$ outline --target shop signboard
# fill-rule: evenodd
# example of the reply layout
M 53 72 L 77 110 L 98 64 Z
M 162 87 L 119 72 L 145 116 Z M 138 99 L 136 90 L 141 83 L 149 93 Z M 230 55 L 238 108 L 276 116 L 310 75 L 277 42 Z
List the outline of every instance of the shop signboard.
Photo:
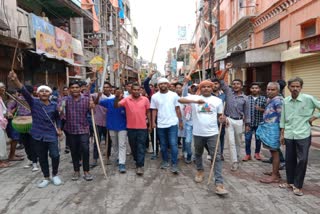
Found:
M 214 60 L 216 61 L 226 58 L 227 52 L 227 36 L 225 36 L 223 37 L 218 40 L 217 41 L 215 47 L 215 58 Z
M 62 30 L 58 28 L 56 28 L 56 37 L 53 36 L 39 31 L 37 31 L 36 36 L 36 52 L 40 54 L 44 53 L 47 57 L 53 58 L 62 59 L 69 62 L 73 62 L 73 58 L 72 43 L 72 39 L 71 35 L 63 31 L 63 33 L 61 32 Z
M 85 55 L 83 53 L 83 51 L 81 41 L 74 38 L 72 38 L 72 45 L 73 53 L 81 56 Z
M 48 35 L 53 36 L 54 36 L 55 32 L 55 30 L 54 26 L 49 23 L 42 18 L 32 13 L 29 14 L 30 38 L 34 39 L 35 38 L 36 38 L 37 31 L 42 32 Z
M 305 39 L 301 41 L 300 50 L 301 53 L 307 53 L 320 51 L 320 35 L 318 35 L 316 36 L 311 38 Z

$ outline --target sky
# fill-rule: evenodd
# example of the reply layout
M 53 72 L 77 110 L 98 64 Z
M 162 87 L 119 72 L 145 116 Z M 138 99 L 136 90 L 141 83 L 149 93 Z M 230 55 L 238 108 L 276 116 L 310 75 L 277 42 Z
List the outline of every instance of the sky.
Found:
M 131 18 L 133 25 L 137 28 L 139 36 L 138 40 L 139 56 L 151 62 L 152 55 L 160 26 L 161 29 L 153 62 L 157 63 L 157 67 L 160 72 L 164 73 L 164 67 L 168 49 L 174 47 L 179 48 L 179 44 L 190 43 L 191 39 L 196 23 L 196 0 L 130 0 L 131 14 Z M 178 41 L 178 25 L 183 26 L 187 26 L 187 39 L 184 41 Z

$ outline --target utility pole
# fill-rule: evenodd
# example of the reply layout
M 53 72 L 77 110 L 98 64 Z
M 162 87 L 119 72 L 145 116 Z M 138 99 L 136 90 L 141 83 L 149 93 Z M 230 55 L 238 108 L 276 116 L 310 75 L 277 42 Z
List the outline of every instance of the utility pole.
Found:
M 217 4 L 216 8 L 217 10 L 217 16 L 216 18 L 217 22 L 216 29 L 216 40 L 217 42 L 220 38 L 220 0 L 216 0 Z M 220 70 L 220 63 L 221 62 L 217 61 L 217 70 Z
M 214 69 L 213 71 L 214 67 L 214 62 L 213 49 L 213 45 L 211 41 L 209 48 L 209 58 L 210 74 L 212 78 L 214 71 Z M 213 22 L 212 15 L 212 8 L 213 0 L 209 0 L 209 23 L 210 21 L 209 30 L 209 35 L 210 39 L 211 39 L 213 35 L 212 34 L 212 20 Z
M 120 37 L 119 18 L 117 12 L 116 15 L 116 45 L 117 59 L 117 63 L 119 63 L 119 64 L 116 74 L 114 75 L 115 79 L 114 81 L 116 86 L 117 87 L 121 87 L 120 82 Z

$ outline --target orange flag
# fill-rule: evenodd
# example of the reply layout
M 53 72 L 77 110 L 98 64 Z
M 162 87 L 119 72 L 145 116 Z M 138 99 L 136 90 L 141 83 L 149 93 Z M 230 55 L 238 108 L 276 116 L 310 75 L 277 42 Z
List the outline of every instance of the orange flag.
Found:
M 82 9 L 88 10 L 92 10 L 93 20 L 93 30 L 94 32 L 98 32 L 100 29 L 99 20 L 96 13 L 93 2 L 91 1 L 93 0 L 81 0 L 81 5 Z

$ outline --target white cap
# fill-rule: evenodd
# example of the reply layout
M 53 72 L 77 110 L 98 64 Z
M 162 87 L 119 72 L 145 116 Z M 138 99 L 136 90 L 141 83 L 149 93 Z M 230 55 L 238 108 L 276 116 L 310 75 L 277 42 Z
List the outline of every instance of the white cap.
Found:
M 168 79 L 166 78 L 161 78 L 158 80 L 158 84 L 165 83 L 169 83 Z
M 52 90 L 49 86 L 43 85 L 39 86 L 37 89 L 37 93 L 38 93 L 42 90 L 50 91 L 49 92 L 51 95 L 52 91 Z

